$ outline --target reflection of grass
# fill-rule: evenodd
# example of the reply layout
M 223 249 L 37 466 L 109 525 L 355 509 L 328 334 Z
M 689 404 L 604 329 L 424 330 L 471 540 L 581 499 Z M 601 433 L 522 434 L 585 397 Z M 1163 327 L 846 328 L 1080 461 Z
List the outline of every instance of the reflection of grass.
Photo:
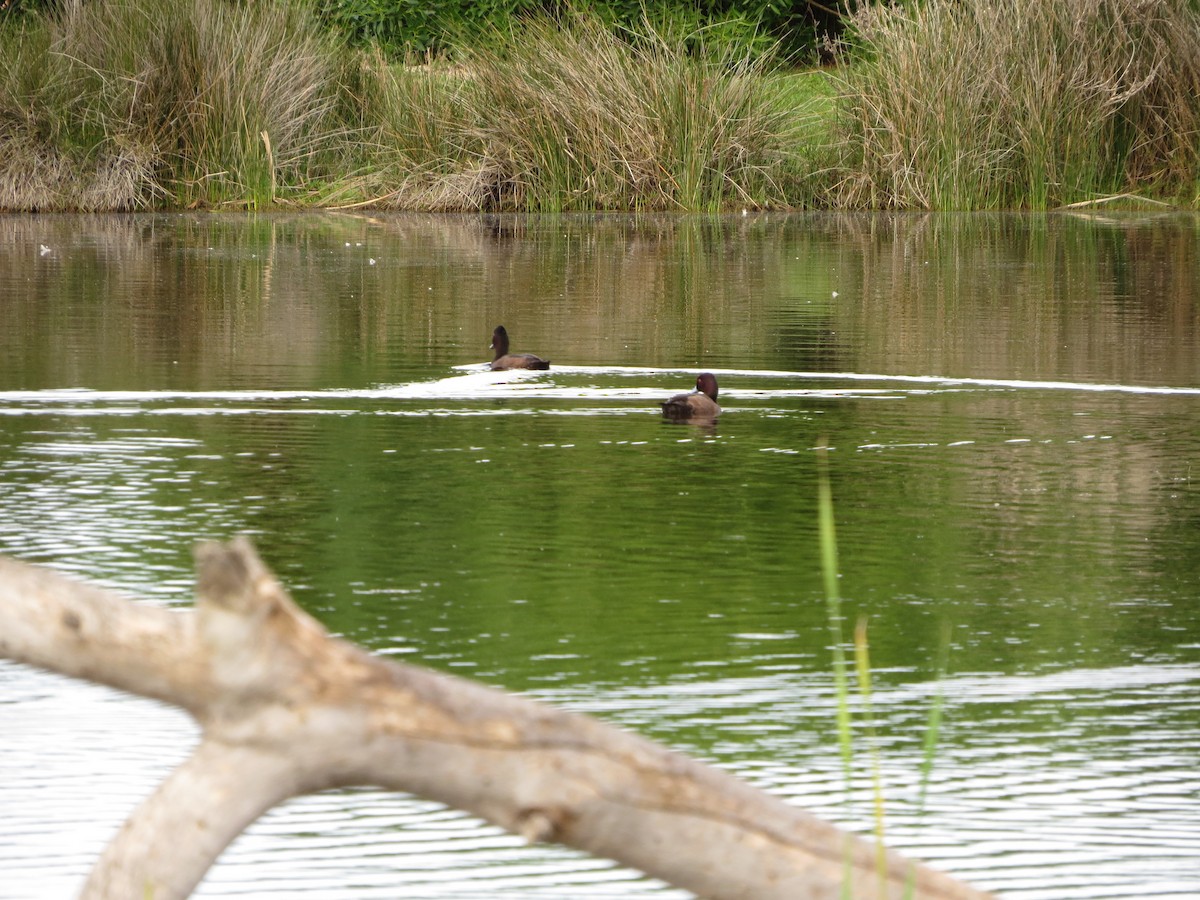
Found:
M 838 700 L 837 724 L 846 790 L 848 812 L 852 802 L 853 744 L 849 706 L 849 687 L 842 637 L 838 562 L 831 487 L 829 482 L 827 449 L 823 444 L 818 447 L 818 525 L 821 563 L 825 589 L 833 659 L 835 688 Z M 866 617 L 857 621 L 854 635 L 855 663 L 864 719 L 870 745 L 876 861 L 880 897 L 885 894 L 887 870 L 885 843 L 885 812 L 878 744 L 872 706 L 870 665 Z M 943 698 L 940 686 L 947 665 L 950 636 L 948 626 L 943 633 L 937 671 L 938 690 L 931 708 L 925 736 L 917 810 L 918 816 L 922 812 L 934 760 L 941 721 Z M 850 856 L 846 855 L 842 896 L 850 896 L 851 869 Z M 912 897 L 915 890 L 915 868 L 909 872 L 904 896 Z

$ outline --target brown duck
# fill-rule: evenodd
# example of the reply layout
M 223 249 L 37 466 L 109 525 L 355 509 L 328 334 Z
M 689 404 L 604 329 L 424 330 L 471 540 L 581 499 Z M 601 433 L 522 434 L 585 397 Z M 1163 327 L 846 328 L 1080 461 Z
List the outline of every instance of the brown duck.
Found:
M 664 418 L 672 420 L 714 419 L 721 411 L 716 401 L 718 394 L 717 380 L 712 373 L 703 373 L 696 378 L 696 391 L 676 395 L 661 403 Z
M 549 361 L 530 354 L 512 354 L 508 353 L 510 343 L 508 334 L 504 326 L 500 325 L 495 328 L 493 333 L 491 347 L 495 352 L 494 358 L 490 365 L 491 370 L 522 369 L 548 370 L 550 366 Z

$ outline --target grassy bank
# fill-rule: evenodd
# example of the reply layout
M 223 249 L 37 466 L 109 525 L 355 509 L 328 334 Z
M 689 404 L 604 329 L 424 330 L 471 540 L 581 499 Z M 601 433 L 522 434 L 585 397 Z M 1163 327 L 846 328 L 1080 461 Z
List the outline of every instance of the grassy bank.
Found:
M 795 88 L 767 69 L 762 58 L 748 58 L 732 45 L 647 25 L 635 34 L 615 32 L 596 18 L 580 16 L 561 24 L 540 19 L 463 53 L 456 66 L 444 69 L 390 67 L 378 60 L 363 74 L 362 123 L 377 170 L 376 194 L 384 204 L 412 208 L 559 210 L 594 209 L 714 210 L 732 207 L 787 206 L 804 193 L 803 132 L 815 119 L 797 115 Z
M 1048 208 L 1125 192 L 1140 192 L 1196 205 L 1200 176 L 1200 8 L 1190 0 L 1059 0 L 1050 4 L 1003 0 L 988 3 L 939 1 L 870 8 L 857 18 L 858 62 L 848 67 L 838 111 L 839 170 L 844 174 L 835 199 L 841 205 L 939 209 Z
M 336 160 L 349 134 L 339 114 L 339 78 L 344 61 L 332 37 L 316 28 L 300 6 L 135 0 L 129 3 L 65 4 L 63 14 L 5 18 L 0 48 L 0 206 L 11 209 L 121 209 L 223 203 L 259 206 L 284 198 L 319 201 L 337 178 Z
M 909 10 L 873 7 L 854 21 L 855 49 L 835 74 L 783 72 L 721 31 L 658 23 L 623 32 L 583 14 L 561 22 L 531 21 L 460 50 L 451 62 L 407 67 L 341 43 L 299 3 L 230 4 L 219 0 L 128 0 L 112 4 L 67 4 L 60 16 L 29 14 L 0 19 L 0 209 L 33 210 L 363 205 L 422 210 L 712 210 L 767 207 L 1043 208 L 1131 190 L 1195 205 L 1200 172 L 1200 17 L 1187 0 L 1069 0 L 1059 4 L 926 2 Z

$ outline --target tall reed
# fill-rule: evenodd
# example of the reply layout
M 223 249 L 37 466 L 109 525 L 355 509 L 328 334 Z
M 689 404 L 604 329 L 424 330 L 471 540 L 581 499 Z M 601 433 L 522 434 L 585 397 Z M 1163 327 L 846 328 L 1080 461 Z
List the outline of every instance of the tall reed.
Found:
M 1200 170 L 1200 11 L 1190 0 L 1060 0 L 1052 3 L 1000 0 L 988 3 L 929 0 L 893 6 L 862 7 L 854 22 L 861 50 L 844 77 L 841 127 L 844 171 L 834 203 L 878 207 L 953 209 L 1017 207 L 1045 208 L 1119 191 L 1150 188 L 1178 193 L 1195 189 Z
M 835 695 L 837 700 L 837 730 L 845 784 L 848 818 L 851 812 L 854 765 L 854 747 L 849 700 L 850 689 L 841 623 L 843 615 L 839 585 L 840 575 L 827 447 L 823 438 L 817 448 L 818 514 L 818 533 L 821 565 L 831 645 Z M 885 806 L 878 737 L 872 700 L 872 680 L 866 617 L 860 617 L 854 631 L 854 657 L 861 707 L 861 716 L 869 743 L 877 874 L 880 896 L 886 893 Z M 918 817 L 923 813 L 941 728 L 943 701 L 942 685 L 947 671 L 951 632 L 948 624 L 944 627 L 937 667 L 937 690 L 929 714 L 924 738 L 917 808 Z M 843 897 L 850 896 L 852 865 L 848 854 L 844 860 Z M 902 896 L 907 900 L 915 895 L 916 869 L 910 867 Z
M 786 204 L 798 169 L 794 118 L 779 100 L 781 94 L 764 75 L 762 57 L 750 58 L 734 44 L 708 39 L 703 32 L 684 35 L 646 20 L 638 31 L 624 34 L 592 15 L 571 15 L 561 22 L 538 18 L 467 55 L 478 113 L 472 137 L 483 150 L 500 205 L 530 209 L 665 209 L 710 210 L 732 205 L 765 206 Z
M 26 192 L 41 191 L 43 208 L 134 208 L 168 200 L 184 205 L 239 197 L 250 206 L 265 205 L 279 198 L 280 188 L 305 190 L 322 164 L 329 173 L 337 127 L 330 117 L 337 97 L 337 48 L 331 37 L 319 29 L 303 5 L 283 2 L 233 4 L 212 0 L 126 0 L 120 3 L 66 4 L 59 16 L 31 18 L 18 28 L 6 28 L 0 50 L 6 64 L 0 77 L 0 149 L 10 150 L 0 162 L 0 206 L 21 206 L 10 182 L 23 176 Z
M 830 634 L 835 694 L 837 699 L 837 728 L 846 794 L 847 813 L 849 817 L 852 796 L 853 766 L 853 742 L 849 702 L 849 684 L 841 624 L 842 620 L 841 598 L 838 583 L 840 577 L 831 485 L 829 477 L 828 450 L 823 439 L 817 449 L 818 481 L 818 530 L 821 566 L 827 610 L 827 620 Z M 851 881 L 852 865 L 847 844 L 847 852 L 843 860 L 843 896 L 849 896 Z
M 861 616 L 856 625 L 854 637 L 855 659 L 862 713 L 870 746 L 871 779 L 872 783 L 874 832 L 876 840 L 876 867 L 881 897 L 886 891 L 886 877 L 887 867 L 884 841 L 885 837 L 885 809 L 878 738 L 872 701 L 872 682 L 866 616 Z
M 484 162 L 484 149 L 473 132 L 477 127 L 477 91 L 470 76 L 459 66 L 394 65 L 376 51 L 362 56 L 352 80 L 352 110 L 346 118 L 355 121 L 359 139 L 355 142 L 362 169 L 362 185 L 369 202 L 383 206 L 430 211 L 463 211 L 483 209 L 491 205 L 493 187 Z

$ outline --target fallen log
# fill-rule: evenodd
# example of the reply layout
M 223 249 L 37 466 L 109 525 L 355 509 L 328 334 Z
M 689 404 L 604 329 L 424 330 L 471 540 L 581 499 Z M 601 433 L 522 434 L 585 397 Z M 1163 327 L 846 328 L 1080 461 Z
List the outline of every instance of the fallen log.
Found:
M 291 600 L 245 538 L 199 546 L 196 609 L 174 610 L 143 604 L 37 566 L 0 557 L 0 656 L 184 707 L 202 727 L 197 749 L 135 810 L 100 857 L 83 888 L 83 898 L 180 898 L 189 895 L 228 843 L 265 811 L 294 795 L 340 786 L 369 785 L 408 792 L 474 813 L 532 841 L 554 841 L 615 860 L 707 898 L 901 898 L 911 878 L 917 899 L 978 900 L 990 896 L 930 868 L 878 848 L 725 773 L 609 725 L 472 682 L 377 657 L 329 634 Z

